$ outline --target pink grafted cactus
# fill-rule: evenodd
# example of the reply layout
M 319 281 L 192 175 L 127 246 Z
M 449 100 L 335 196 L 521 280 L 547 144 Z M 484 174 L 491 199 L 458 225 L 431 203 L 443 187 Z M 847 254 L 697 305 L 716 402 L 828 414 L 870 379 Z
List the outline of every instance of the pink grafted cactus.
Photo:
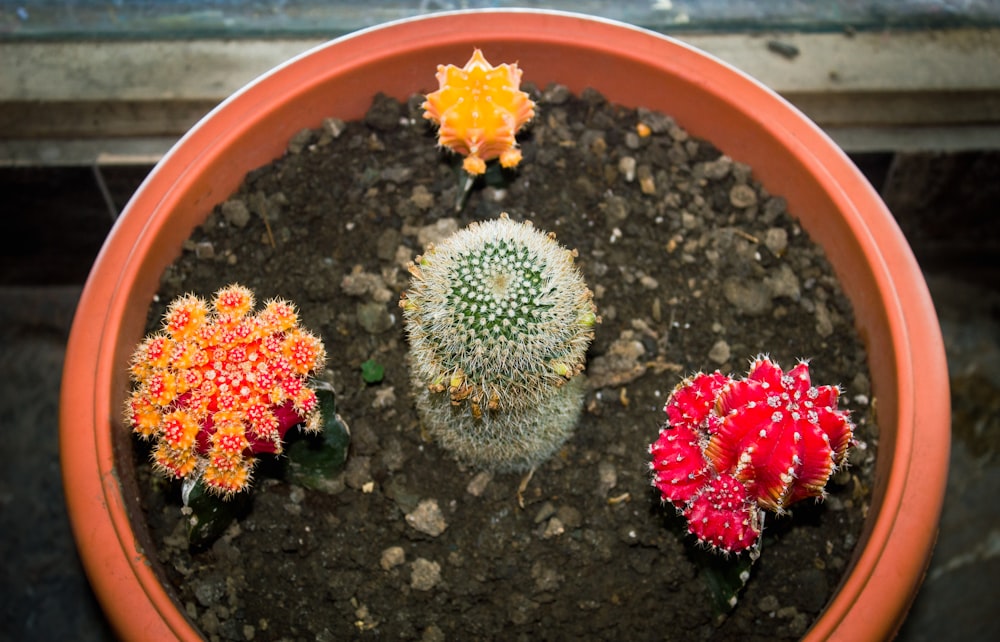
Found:
M 846 461 L 848 448 L 853 439 L 853 426 L 846 411 L 837 408 L 839 389 L 834 386 L 812 386 L 806 362 L 802 362 L 785 374 L 778 365 L 762 355 L 754 360 L 745 379 L 734 380 L 719 373 L 699 374 L 678 384 L 664 407 L 669 419 L 650 448 L 654 487 L 688 519 L 690 531 L 704 544 L 724 552 L 740 552 L 755 545 L 761 533 L 764 509 L 782 513 L 787 506 L 809 497 L 823 498 L 828 479 Z

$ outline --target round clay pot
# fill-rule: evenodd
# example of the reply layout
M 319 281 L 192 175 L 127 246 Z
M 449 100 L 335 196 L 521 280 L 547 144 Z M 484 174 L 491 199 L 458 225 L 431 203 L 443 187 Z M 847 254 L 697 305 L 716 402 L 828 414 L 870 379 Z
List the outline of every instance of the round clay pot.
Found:
M 824 249 L 854 307 L 857 323 L 867 344 L 881 430 L 873 502 L 859 546 L 839 589 L 807 635 L 809 639 L 884 640 L 899 627 L 920 583 L 932 549 L 946 481 L 950 434 L 950 410 L 945 355 L 934 308 L 916 261 L 890 213 L 854 165 L 821 130 L 779 96 L 733 68 L 676 40 L 626 25 L 564 13 L 514 10 L 456 12 L 397 22 L 353 34 L 313 49 L 264 75 L 213 110 L 163 158 L 137 192 L 109 235 L 83 291 L 66 353 L 61 402 L 61 456 L 67 500 L 76 539 L 91 582 L 116 631 L 125 639 L 198 639 L 198 633 L 155 573 L 151 542 L 130 521 L 139 511 L 128 428 L 123 425 L 122 410 L 128 389 L 127 359 L 143 334 L 148 306 L 164 268 L 177 256 L 193 228 L 237 187 L 246 173 L 282 155 L 291 136 L 304 127 L 318 127 L 324 117 L 361 118 L 379 90 L 399 99 L 431 88 L 438 63 L 464 61 L 477 46 L 492 60 L 515 60 L 538 87 L 557 81 L 577 92 L 592 86 L 613 102 L 664 111 L 695 136 L 707 139 L 734 159 L 749 164 L 766 189 L 787 199 L 789 210 Z

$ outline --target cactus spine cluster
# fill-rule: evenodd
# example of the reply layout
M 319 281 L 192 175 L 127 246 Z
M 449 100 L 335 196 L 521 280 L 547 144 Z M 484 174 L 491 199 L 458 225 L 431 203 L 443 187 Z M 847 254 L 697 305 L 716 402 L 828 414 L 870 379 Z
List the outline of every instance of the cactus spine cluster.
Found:
M 180 296 L 170 304 L 163 320 L 163 330 L 146 337 L 133 354 L 129 371 L 136 385 L 126 405 L 126 419 L 139 436 L 156 441 L 152 457 L 155 467 L 164 475 L 181 478 L 199 477 L 210 490 L 227 497 L 248 487 L 257 453 L 281 453 L 284 435 L 291 426 L 302 423 L 307 431 L 320 431 L 321 423 L 315 391 L 307 385 L 306 377 L 325 363 L 325 349 L 320 339 L 299 327 L 295 306 L 283 300 L 271 300 L 255 315 L 253 291 L 235 284 L 219 290 L 210 305 L 195 295 Z
M 535 105 L 526 93 L 520 90 L 522 72 L 516 64 L 503 64 L 493 67 L 478 48 L 466 64 L 460 68 L 454 65 L 439 65 L 436 77 L 439 83 L 439 90 L 427 95 L 423 105 L 425 118 L 439 124 L 439 145 L 465 156 L 462 167 L 471 175 L 484 174 L 487 161 L 498 158 L 503 167 L 513 167 L 519 164 L 522 156 L 516 145 L 515 135 L 522 126 L 533 118 Z
M 564 442 L 572 430 L 582 408 L 584 359 L 598 319 L 592 296 L 574 262 L 576 252 L 565 249 L 553 237 L 503 215 L 499 219 L 475 223 L 446 239 L 439 247 L 431 247 L 409 267 L 413 282 L 401 301 L 410 345 L 411 377 L 421 417 L 428 432 L 464 462 L 494 470 L 525 470 L 544 460 Z
M 663 499 L 675 505 L 688 520 L 690 532 L 708 546 L 724 552 L 739 552 L 755 546 L 760 537 L 765 509 L 781 514 L 789 505 L 809 497 L 823 498 L 828 479 L 846 461 L 848 449 L 853 439 L 853 426 L 846 411 L 838 409 L 839 388 L 832 386 L 812 386 L 807 363 L 801 362 L 787 373 L 765 356 L 755 358 L 745 379 L 734 380 L 717 372 L 710 374 L 700 373 L 681 382 L 671 395 L 664 409 L 669 419 L 650 448 L 653 485 L 659 490 Z

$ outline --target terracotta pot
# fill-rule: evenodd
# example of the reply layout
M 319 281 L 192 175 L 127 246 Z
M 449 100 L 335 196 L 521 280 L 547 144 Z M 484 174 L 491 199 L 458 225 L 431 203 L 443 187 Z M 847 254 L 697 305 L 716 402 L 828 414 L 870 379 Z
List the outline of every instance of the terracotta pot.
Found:
M 120 416 L 128 388 L 126 363 L 143 333 L 147 310 L 162 271 L 177 255 L 193 228 L 237 187 L 247 172 L 281 156 L 290 137 L 304 127 L 318 127 L 324 117 L 360 118 L 378 90 L 400 99 L 418 91 L 430 91 L 437 63 L 464 61 L 477 45 L 491 60 L 518 60 L 526 79 L 542 86 L 556 80 L 576 92 L 593 86 L 615 103 L 653 108 L 671 115 L 692 134 L 711 141 L 726 154 L 749 165 L 769 192 L 783 195 L 805 229 L 822 245 L 855 309 L 857 322 L 867 344 L 881 432 L 873 501 L 862 539 L 842 585 L 808 634 L 811 639 L 885 639 L 899 627 L 922 578 L 935 537 L 946 479 L 950 434 L 950 414 L 946 360 L 934 308 L 916 261 L 889 212 L 854 165 L 816 126 L 776 94 L 722 62 L 670 38 L 620 24 L 568 14 L 516 10 L 441 14 L 366 30 L 325 44 L 275 69 L 227 100 L 192 129 L 154 169 L 119 219 L 95 263 L 80 302 L 66 354 L 61 403 L 61 452 L 67 499 L 74 531 L 88 575 L 116 630 L 126 639 L 198 638 L 196 630 L 161 583 L 146 552 L 154 549 L 130 524 L 130 515 L 140 515 L 131 458 L 130 435 Z

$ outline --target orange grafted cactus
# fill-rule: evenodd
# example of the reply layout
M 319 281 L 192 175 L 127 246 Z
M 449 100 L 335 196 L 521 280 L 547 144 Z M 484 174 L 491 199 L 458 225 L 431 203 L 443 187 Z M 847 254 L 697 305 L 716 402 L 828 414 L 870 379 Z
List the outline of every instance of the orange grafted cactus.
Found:
M 516 64 L 491 65 L 477 47 L 465 66 L 460 68 L 454 65 L 439 65 L 436 77 L 439 83 L 439 90 L 427 95 L 422 107 L 425 111 L 424 118 L 435 121 L 439 127 L 439 144 L 465 156 L 463 167 L 469 174 L 478 175 L 485 172 L 487 161 L 498 158 L 503 167 L 515 167 L 522 158 L 514 137 L 522 126 L 533 118 L 535 103 L 520 88 L 522 72 Z
M 280 300 L 269 301 L 261 312 L 253 315 L 254 297 L 252 290 L 233 284 L 217 292 L 211 305 L 195 295 L 180 296 L 171 303 L 164 317 L 163 330 L 146 338 L 133 353 L 130 371 L 136 386 L 126 405 L 126 418 L 138 435 L 157 441 L 152 455 L 155 467 L 166 476 L 180 477 L 199 476 L 208 488 L 226 497 L 248 487 L 257 453 L 281 453 L 283 436 L 293 426 L 301 423 L 308 432 L 321 429 L 316 395 L 305 379 L 325 363 L 325 349 L 320 339 L 299 327 L 294 305 Z

